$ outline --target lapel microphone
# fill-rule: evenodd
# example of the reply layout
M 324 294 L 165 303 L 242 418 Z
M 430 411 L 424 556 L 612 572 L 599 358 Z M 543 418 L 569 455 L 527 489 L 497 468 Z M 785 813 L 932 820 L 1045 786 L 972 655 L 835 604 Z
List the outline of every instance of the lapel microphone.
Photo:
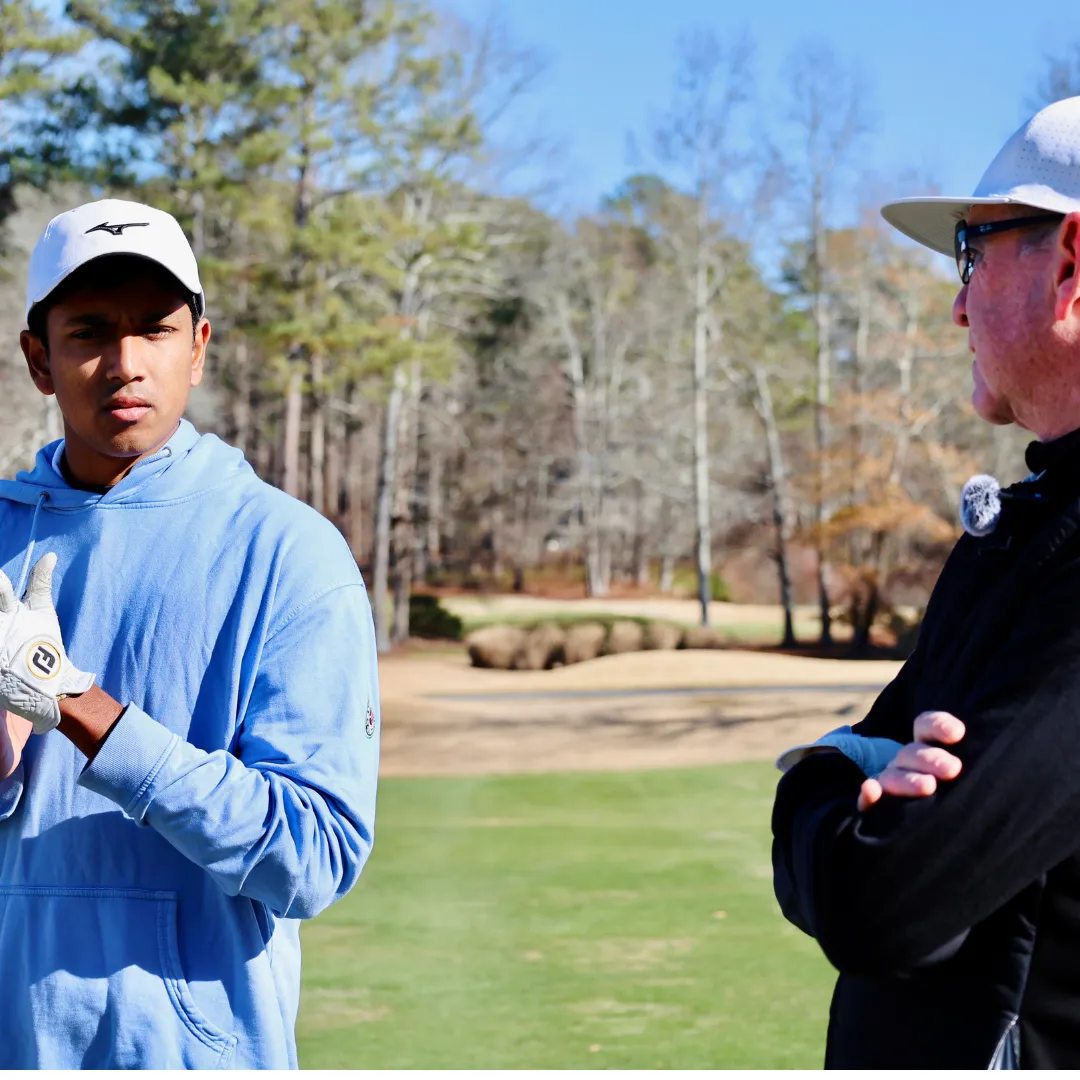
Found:
M 991 475 L 979 474 L 970 478 L 964 486 L 960 501 L 960 519 L 965 532 L 974 537 L 984 537 L 989 535 L 995 530 L 1001 515 L 1001 488 L 999 482 Z
M 960 502 L 960 519 L 965 532 L 974 537 L 980 538 L 992 535 L 1001 519 L 1003 500 L 1030 502 L 1039 501 L 1044 497 L 1036 490 L 1002 490 L 998 481 L 992 475 L 978 474 L 969 479 L 962 490 Z M 1029 476 L 1016 487 L 1020 487 L 1043 474 Z

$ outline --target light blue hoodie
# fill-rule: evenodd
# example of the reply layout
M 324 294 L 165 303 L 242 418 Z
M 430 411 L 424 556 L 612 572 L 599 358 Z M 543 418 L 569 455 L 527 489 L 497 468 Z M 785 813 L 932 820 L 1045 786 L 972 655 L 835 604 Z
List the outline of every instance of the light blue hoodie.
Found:
M 51 550 L 59 556 L 53 592 L 65 643 L 74 663 L 127 708 L 91 765 L 59 731 L 31 738 L 21 766 L 0 788 L 0 1068 L 296 1068 L 295 1029 L 300 983 L 299 920 L 314 916 L 351 889 L 372 846 L 379 743 L 379 707 L 373 625 L 362 578 L 342 536 L 322 516 L 259 480 L 239 452 L 184 422 L 164 450 L 143 461 L 104 496 L 70 488 L 59 471 L 62 441 L 43 448 L 31 473 L 0 483 L 0 569 L 23 584 L 30 563 Z

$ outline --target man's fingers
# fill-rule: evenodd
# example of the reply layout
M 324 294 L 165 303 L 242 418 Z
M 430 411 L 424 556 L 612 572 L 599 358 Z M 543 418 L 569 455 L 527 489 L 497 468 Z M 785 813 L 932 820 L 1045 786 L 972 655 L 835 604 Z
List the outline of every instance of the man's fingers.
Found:
M 882 795 L 882 788 L 877 779 L 869 778 L 862 783 L 857 807 L 860 812 L 864 811 L 874 804 L 879 801 Z
M 49 607 L 53 604 L 52 593 L 52 577 L 57 558 L 53 552 L 43 556 L 34 567 L 30 575 L 27 596 L 27 606 L 32 610 L 41 610 Z
M 891 766 L 877 777 L 884 793 L 894 796 L 907 797 L 925 797 L 935 793 L 937 786 L 937 779 L 932 775 L 916 771 L 905 770 Z
M 926 745 L 931 742 L 955 743 L 964 736 L 964 725 L 953 715 L 941 712 L 921 713 L 915 722 L 915 734 L 917 741 L 901 748 L 889 765 L 876 779 L 869 779 L 863 783 L 857 806 L 861 812 L 879 801 L 883 794 L 900 797 L 919 798 L 930 796 L 936 792 L 939 780 L 946 781 L 955 779 L 963 769 L 961 760 L 940 746 Z
M 962 761 L 942 748 L 914 743 L 902 748 L 890 764 L 890 768 L 928 774 L 940 780 L 953 780 L 958 776 L 962 768 Z
M 0 614 L 8 614 L 14 611 L 17 606 L 17 602 L 12 584 L 9 578 L 0 570 Z
M 915 742 L 932 742 L 950 745 L 960 741 L 965 736 L 966 728 L 961 720 L 949 713 L 940 711 L 927 711 L 916 717 L 913 728 Z

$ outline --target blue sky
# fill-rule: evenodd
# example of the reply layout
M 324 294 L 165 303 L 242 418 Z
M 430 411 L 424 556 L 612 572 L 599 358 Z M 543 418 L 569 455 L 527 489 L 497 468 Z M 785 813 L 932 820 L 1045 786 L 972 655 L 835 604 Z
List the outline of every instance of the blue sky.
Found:
M 860 144 L 854 163 L 859 173 L 872 175 L 875 190 L 907 195 L 904 177 L 916 174 L 948 193 L 968 194 L 998 148 L 1027 115 L 1050 54 L 1061 55 L 1080 42 L 1080 18 L 1048 0 L 1030 0 L 1020 7 L 1000 0 L 980 0 L 979 4 L 926 0 L 884 3 L 875 0 L 528 0 L 439 0 L 439 6 L 474 21 L 496 10 L 520 43 L 534 46 L 547 58 L 548 68 L 536 92 L 518 108 L 518 121 L 527 126 L 537 122 L 563 146 L 554 168 L 565 208 L 586 209 L 636 167 L 628 157 L 628 133 L 646 137 L 671 100 L 679 34 L 700 26 L 724 38 L 745 30 L 756 43 L 757 94 L 767 123 L 782 116 L 785 60 L 803 41 L 828 45 L 842 62 L 859 70 L 865 80 L 872 131 Z

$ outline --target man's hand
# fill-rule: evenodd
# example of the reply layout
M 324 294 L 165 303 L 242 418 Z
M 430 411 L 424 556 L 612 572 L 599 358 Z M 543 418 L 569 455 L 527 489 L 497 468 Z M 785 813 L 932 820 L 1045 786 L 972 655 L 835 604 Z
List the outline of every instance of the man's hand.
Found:
M 31 722 L 19 716 L 0 709 L 0 783 L 9 778 L 16 770 L 21 760 L 22 754 L 33 730 Z
M 56 727 L 61 719 L 59 700 L 64 696 L 85 693 L 93 684 L 95 676 L 81 671 L 72 664 L 65 651 L 52 598 L 52 575 L 56 560 L 55 554 L 46 554 L 32 569 L 25 599 L 20 602 L 15 596 L 10 580 L 0 571 L 0 708 L 32 721 L 34 733 L 42 734 Z
M 962 739 L 966 730 L 962 721 L 946 712 L 931 711 L 920 714 L 915 720 L 913 732 L 915 741 L 903 747 L 884 771 L 876 778 L 868 779 L 863 783 L 858 802 L 858 809 L 862 812 L 879 801 L 883 794 L 905 797 L 923 797 L 931 795 L 936 791 L 939 780 L 953 780 L 959 775 L 963 762 L 940 746 L 928 745 L 934 743 L 953 745 Z

